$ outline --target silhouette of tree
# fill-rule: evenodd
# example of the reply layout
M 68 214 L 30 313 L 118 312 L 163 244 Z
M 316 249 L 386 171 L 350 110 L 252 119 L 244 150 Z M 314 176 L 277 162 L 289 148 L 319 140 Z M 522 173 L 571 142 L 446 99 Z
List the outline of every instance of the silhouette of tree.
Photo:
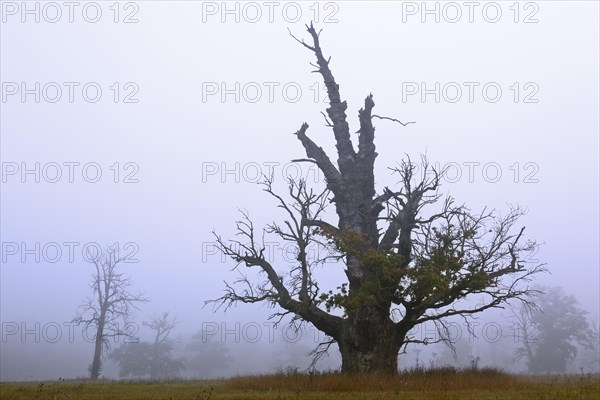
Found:
M 95 380 L 99 378 L 102 368 L 102 359 L 103 351 L 110 349 L 110 339 L 118 337 L 132 338 L 132 334 L 136 331 L 130 321 L 134 309 L 138 309 L 137 304 L 148 301 L 141 293 L 133 294 L 129 290 L 133 283 L 130 278 L 119 272 L 119 264 L 127 258 L 118 256 L 118 249 L 109 247 L 106 251 L 88 255 L 95 268 L 90 285 L 94 295 L 85 299 L 73 321 L 84 325 L 86 331 L 90 329 L 95 329 L 94 343 L 95 343 L 93 359 L 89 367 L 90 379 Z
M 304 122 L 295 134 L 306 152 L 306 157 L 295 161 L 315 164 L 326 178 L 326 189 L 313 191 L 304 180 L 290 180 L 287 199 L 275 192 L 270 176 L 263 184 L 264 191 L 273 197 L 287 218 L 282 224 L 274 222 L 258 233 L 246 212 L 237 223 L 237 240 L 228 241 L 215 234 L 220 251 L 247 269 L 260 272 L 258 283 L 253 283 L 245 273 L 233 284 L 227 284 L 225 295 L 213 301 L 216 307 L 242 303 L 266 302 L 281 309 L 272 318 L 292 317 L 292 323 L 310 323 L 330 337 L 314 353 L 317 358 L 334 343 L 338 345 L 342 358 L 342 372 L 372 371 L 397 372 L 399 350 L 410 343 L 429 343 L 427 339 L 412 337 L 409 332 L 417 325 L 433 320 L 444 338 L 445 318 L 457 315 L 467 316 L 500 306 L 512 299 L 527 301 L 530 290 L 522 283 L 544 269 L 542 265 L 532 265 L 525 256 L 538 245 L 523 238 L 524 228 L 514 230 L 514 226 L 523 212 L 520 208 L 512 208 L 505 217 L 497 217 L 491 212 L 474 213 L 449 197 L 431 213 L 441 198 L 439 187 L 444 172 L 431 167 L 423 157 L 420 167 L 408 159 L 392 170 L 399 177 L 399 188 L 376 190 L 374 171 L 376 152 L 373 119 L 401 121 L 373 114 L 374 102 L 372 94 L 367 96 L 359 112 L 358 147 L 352 141 L 346 115 L 347 103 L 343 101 L 330 67 L 330 62 L 321 51 L 320 36 L 312 25 L 307 27 L 313 44 L 295 39 L 316 56 L 315 72 L 320 74 L 327 88 L 329 107 L 324 115 L 327 127 L 332 129 L 337 151 L 337 163 L 307 135 L 308 124 Z M 322 292 L 313 274 L 315 268 L 324 262 L 324 258 L 314 260 L 309 257 L 309 248 L 313 246 L 327 246 L 345 265 L 345 282 L 336 291 Z M 265 235 L 274 235 L 285 243 L 293 243 L 298 251 L 297 262 L 285 275 L 279 274 L 266 253 Z M 338 221 L 327 221 L 325 210 L 330 203 L 334 205 Z M 465 300 L 477 297 L 477 304 Z

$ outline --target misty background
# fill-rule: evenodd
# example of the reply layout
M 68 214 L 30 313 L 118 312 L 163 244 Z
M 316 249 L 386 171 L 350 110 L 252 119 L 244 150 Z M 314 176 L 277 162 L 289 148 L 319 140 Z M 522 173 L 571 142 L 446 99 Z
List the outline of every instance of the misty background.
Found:
M 121 269 L 151 301 L 136 311 L 134 329 L 141 340 L 151 340 L 151 331 L 141 323 L 167 311 L 179 321 L 171 335 L 178 357 L 191 357 L 193 352 L 185 349 L 199 331 L 211 329 L 205 344 L 222 343 L 231 359 L 223 368 L 208 372 L 185 370 L 182 375 L 208 377 L 308 367 L 308 353 L 324 336 L 316 331 L 296 332 L 270 325 L 267 317 L 274 311 L 262 305 L 241 305 L 224 312 L 204 303 L 223 294 L 224 280 L 234 281 L 233 263 L 215 252 L 213 231 L 233 239 L 240 208 L 248 211 L 257 228 L 283 216 L 257 184 L 260 174 L 273 174 L 276 187 L 284 190 L 286 176 L 303 177 L 319 188 L 324 180 L 310 164 L 289 164 L 305 154 L 294 134 L 306 120 L 310 137 L 331 154 L 335 150 L 333 138 L 323 119 L 325 88 L 309 64 L 314 56 L 288 34 L 307 39 L 304 24 L 313 20 L 322 31 L 321 43 L 345 100 L 351 131 L 358 129 L 357 113 L 367 95 L 373 92 L 376 114 L 416 123 L 403 127 L 394 122 L 376 120 L 377 185 L 380 189 L 395 182 L 388 170 L 408 154 L 415 161 L 424 152 L 432 163 L 450 168 L 441 190 L 478 211 L 485 207 L 507 212 L 507 204 L 518 204 L 530 210 L 522 220 L 528 236 L 544 244 L 535 256 L 552 272 L 538 277 L 536 283 L 560 287 L 576 297 L 594 325 L 599 322 L 599 75 L 598 2 L 537 1 L 513 7 L 512 3 L 481 2 L 473 10 L 461 3 L 431 2 L 425 11 L 419 2 L 254 2 L 201 2 L 80 3 L 72 10 L 58 2 L 3 2 L 0 45 L 2 194 L 0 231 L 2 238 L 0 380 L 39 380 L 85 376 L 94 346 L 71 321 L 83 299 L 92 294 L 88 286 L 93 269 L 82 250 L 115 244 L 127 258 Z M 399 365 L 442 363 L 496 365 L 518 373 L 526 370 L 522 362 L 513 362 L 517 341 L 510 309 L 482 313 L 472 339 L 463 324 L 457 362 L 443 345 L 408 347 Z M 333 263 L 319 272 L 323 290 L 335 289 L 343 280 L 343 266 Z M 293 259 L 293 251 L 271 239 L 272 256 L 282 272 Z M 334 370 L 340 363 L 334 350 L 317 367 Z M 117 365 L 106 359 L 103 376 L 118 377 Z M 419 335 L 436 336 L 435 327 L 422 326 Z M 570 368 L 575 371 L 588 361 L 579 357 Z

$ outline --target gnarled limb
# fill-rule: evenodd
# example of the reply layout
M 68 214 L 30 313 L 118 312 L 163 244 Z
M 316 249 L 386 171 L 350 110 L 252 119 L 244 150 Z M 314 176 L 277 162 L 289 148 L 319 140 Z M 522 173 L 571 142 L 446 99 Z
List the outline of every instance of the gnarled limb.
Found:
M 304 222 L 318 217 L 326 205 L 326 191 L 316 194 L 306 188 L 304 182 L 298 183 L 291 181 L 289 187 L 289 195 L 294 201 L 290 204 L 272 190 L 271 181 L 266 181 L 264 190 L 279 201 L 278 207 L 284 210 L 289 218 L 283 227 L 273 222 L 265 229 L 264 233 L 275 234 L 285 241 L 295 243 L 298 248 L 297 267 L 291 268 L 289 286 L 285 283 L 285 277 L 278 274 L 266 254 L 264 241 L 256 238 L 254 226 L 246 212 L 242 212 L 244 218 L 237 222 L 237 236 L 244 238 L 240 240 L 231 240 L 227 243 L 219 236 L 215 234 L 217 245 L 221 252 L 237 262 L 236 269 L 241 265 L 248 267 L 258 267 L 268 278 L 258 285 L 252 285 L 244 274 L 232 285 L 226 284 L 226 293 L 219 299 L 207 301 L 216 305 L 228 307 L 237 302 L 252 303 L 266 301 L 300 317 L 332 337 L 339 337 L 342 319 L 321 309 L 315 300 L 318 294 L 318 287 L 312 279 L 312 265 L 308 258 L 307 248 L 313 241 L 312 228 Z M 241 292 L 235 289 L 234 285 L 243 287 Z

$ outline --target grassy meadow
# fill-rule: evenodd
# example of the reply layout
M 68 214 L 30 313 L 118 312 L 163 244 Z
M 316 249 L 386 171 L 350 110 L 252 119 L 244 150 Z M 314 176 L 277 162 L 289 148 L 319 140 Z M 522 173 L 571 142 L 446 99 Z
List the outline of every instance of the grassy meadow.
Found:
M 493 369 L 469 370 L 458 371 L 450 368 L 442 368 L 428 371 L 422 370 L 407 371 L 394 376 L 374 375 L 342 375 L 338 373 L 303 374 L 299 373 L 236 377 L 224 380 L 122 381 L 103 380 L 95 382 L 62 380 L 50 382 L 0 383 L 0 398 L 9 400 L 34 399 L 64 400 L 68 399 L 87 400 L 109 400 L 126 399 L 130 400 L 177 399 L 197 400 L 220 399 L 282 399 L 389 399 L 434 400 L 471 399 L 475 400 L 520 399 L 526 400 L 558 399 L 600 399 L 600 376 L 587 374 L 538 377 L 510 375 Z

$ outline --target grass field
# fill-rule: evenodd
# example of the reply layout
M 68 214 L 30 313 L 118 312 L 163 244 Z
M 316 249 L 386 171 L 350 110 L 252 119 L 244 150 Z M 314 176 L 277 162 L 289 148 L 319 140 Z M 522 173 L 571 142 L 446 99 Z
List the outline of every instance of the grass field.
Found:
M 277 374 L 234 378 L 215 381 L 113 381 L 107 380 L 95 382 L 83 381 L 34 382 L 20 383 L 0 383 L 0 398 L 15 400 L 25 399 L 80 400 L 104 400 L 129 399 L 133 400 L 174 399 L 200 400 L 217 399 L 391 399 L 436 400 L 471 399 L 475 400 L 508 399 L 538 400 L 553 399 L 600 399 L 600 376 L 585 374 L 565 376 L 535 377 L 509 375 L 495 370 L 476 370 L 458 371 L 451 369 L 437 369 L 432 371 L 410 371 L 392 377 L 379 375 L 362 375 L 346 376 L 335 373 L 313 374 Z

